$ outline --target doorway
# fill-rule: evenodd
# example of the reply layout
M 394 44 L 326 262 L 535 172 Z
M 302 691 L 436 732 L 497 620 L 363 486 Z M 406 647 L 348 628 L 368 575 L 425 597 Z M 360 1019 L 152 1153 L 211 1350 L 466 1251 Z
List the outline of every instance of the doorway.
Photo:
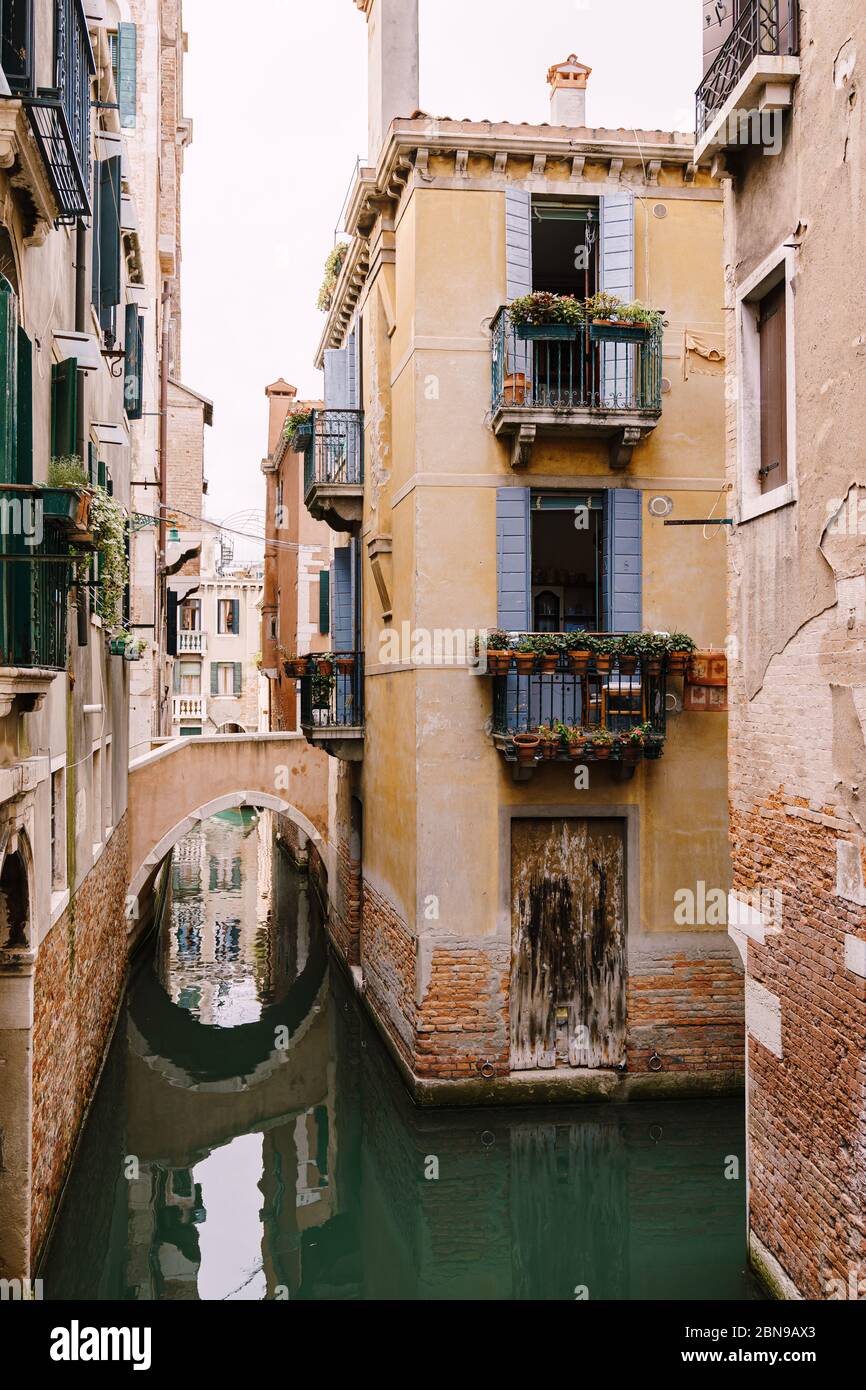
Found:
M 512 958 L 510 1003 L 511 1069 L 620 1067 L 625 1063 L 626 993 L 625 822 L 612 818 L 514 818 L 511 829 L 511 880 Z

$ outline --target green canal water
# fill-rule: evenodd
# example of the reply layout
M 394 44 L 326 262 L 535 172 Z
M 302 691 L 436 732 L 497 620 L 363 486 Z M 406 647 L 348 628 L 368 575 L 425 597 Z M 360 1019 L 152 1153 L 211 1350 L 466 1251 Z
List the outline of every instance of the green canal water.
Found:
M 269 816 L 258 819 L 216 818 L 205 823 L 177 847 L 164 929 L 138 960 L 41 1272 L 46 1299 L 139 1300 L 335 1299 L 732 1300 L 756 1297 L 744 1263 L 744 1137 L 740 1102 L 442 1111 L 414 1107 L 377 1036 L 328 950 L 315 900 L 273 841 Z M 737 1157 L 740 1179 L 725 1177 Z

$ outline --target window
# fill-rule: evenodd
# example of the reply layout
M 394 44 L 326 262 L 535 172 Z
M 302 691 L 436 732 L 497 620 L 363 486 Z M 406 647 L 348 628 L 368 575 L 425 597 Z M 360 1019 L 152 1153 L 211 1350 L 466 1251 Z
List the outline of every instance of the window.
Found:
M 180 630 L 184 632 L 201 632 L 201 601 L 197 599 L 188 599 L 180 606 Z
M 94 174 L 95 202 L 93 225 L 93 253 L 92 300 L 104 332 L 113 338 L 116 333 L 116 310 L 121 298 L 121 157 L 116 155 L 104 160 L 97 161 Z
M 549 494 L 534 496 L 531 522 L 532 628 L 538 632 L 603 631 L 605 626 L 603 587 L 603 498 L 601 494 L 579 496 Z
M 51 373 L 51 455 L 58 458 L 74 456 L 78 453 L 77 382 L 77 361 L 71 358 L 52 366 Z
M 563 294 L 572 294 L 582 299 L 595 293 L 598 277 L 599 209 L 597 201 L 586 203 L 558 201 L 533 198 L 531 206 L 532 281 L 534 290 Z
M 242 694 L 242 663 L 213 663 L 211 667 L 211 695 L 236 698 Z
M 62 890 L 66 886 L 67 872 L 67 865 L 65 785 L 65 769 L 61 768 L 51 773 L 51 845 L 52 891 Z
M 239 599 L 218 599 L 217 603 L 218 633 L 225 635 L 238 635 L 240 630 L 239 617 Z
M 201 664 L 196 661 L 180 661 L 176 667 L 176 693 L 188 696 L 197 696 L 201 694 Z
M 102 758 L 100 749 L 94 749 L 92 756 L 91 793 L 91 837 L 95 854 L 101 847 L 104 839 L 102 817 Z
M 120 115 L 120 123 L 122 128 L 131 128 L 136 126 L 136 90 L 137 30 L 135 24 L 121 23 L 117 31 L 110 32 L 108 36 L 112 71 L 114 79 Z
M 737 290 L 738 451 L 739 519 L 745 521 L 796 500 L 796 432 L 792 284 L 797 250 L 782 247 Z

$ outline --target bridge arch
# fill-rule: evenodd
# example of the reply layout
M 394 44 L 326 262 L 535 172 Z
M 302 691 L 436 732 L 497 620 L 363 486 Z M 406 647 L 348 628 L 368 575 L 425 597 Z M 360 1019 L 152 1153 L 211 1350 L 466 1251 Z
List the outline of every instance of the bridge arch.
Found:
M 327 754 L 309 745 L 301 734 L 255 734 L 176 739 L 132 762 L 129 779 L 130 878 L 126 911 L 133 920 L 139 916 L 139 900 L 152 883 L 160 864 L 179 840 L 203 820 L 224 810 L 247 806 L 279 812 L 293 821 L 304 837 L 325 853 L 328 783 Z

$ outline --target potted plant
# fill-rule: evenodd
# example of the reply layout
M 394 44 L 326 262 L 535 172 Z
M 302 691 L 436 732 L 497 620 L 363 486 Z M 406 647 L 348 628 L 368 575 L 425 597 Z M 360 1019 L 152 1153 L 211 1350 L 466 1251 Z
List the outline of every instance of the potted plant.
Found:
M 331 308 L 333 293 L 349 249 L 350 243 L 346 241 L 337 242 L 325 260 L 324 276 L 317 300 L 317 306 L 320 311 L 327 313 Z
M 573 295 L 559 295 L 548 292 L 537 291 L 515 299 L 509 307 L 509 319 L 519 339 L 528 340 L 574 340 L 583 322 L 583 311 L 579 302 Z
M 313 673 L 311 686 L 312 704 L 314 710 L 329 710 L 332 690 L 334 685 L 334 679 L 332 674 L 320 671 Z
M 637 763 L 642 756 L 645 734 L 649 727 L 648 723 L 643 725 L 635 726 L 621 739 L 621 755 L 624 762 L 631 763 Z
M 607 760 L 611 755 L 615 738 L 607 728 L 602 727 L 593 732 L 590 746 L 595 757 L 599 760 Z
M 335 664 L 338 673 L 344 676 L 349 676 L 354 672 L 355 662 L 354 654 L 340 654 L 335 657 Z
M 696 649 L 696 642 L 685 633 L 675 632 L 670 635 L 669 644 L 669 670 L 675 674 L 685 674 L 691 655 Z
M 109 651 L 110 655 L 119 656 L 123 656 L 125 651 L 126 645 L 130 639 L 130 635 L 126 630 L 121 630 L 110 637 L 109 642 Z
M 284 429 L 284 434 L 293 452 L 303 452 L 312 437 L 312 422 L 313 412 L 309 409 L 297 409 L 290 412 L 287 417 Z
M 319 675 L 326 678 L 332 678 L 334 670 L 334 663 L 330 653 L 316 658 L 316 668 Z
M 590 643 L 593 662 L 597 674 L 607 674 L 610 670 L 613 645 L 612 640 L 603 637 L 593 636 Z
M 590 324 L 590 341 L 643 342 L 662 326 L 663 319 L 662 311 L 649 309 L 638 301 L 624 302 L 618 296 L 602 291 L 585 300 L 584 313 Z
M 655 678 L 660 676 L 662 668 L 668 649 L 667 638 L 663 633 L 645 633 L 635 634 L 634 641 L 634 648 L 639 656 L 642 674 Z
M 511 661 L 510 641 L 507 633 L 498 629 L 488 631 L 486 638 L 486 661 L 488 671 L 494 675 L 506 675 L 510 669 Z
M 556 758 L 560 743 L 560 738 L 556 728 L 548 725 L 540 725 L 536 730 L 540 743 L 540 752 L 543 759 L 552 761 Z
M 567 726 L 565 730 L 565 741 L 570 759 L 576 761 L 585 755 L 586 747 L 586 736 L 581 726 Z
M 643 744 L 643 754 L 646 759 L 655 760 L 661 758 L 664 746 L 664 737 L 659 733 L 652 731 L 645 734 Z
M 80 457 L 75 456 L 52 457 L 49 465 L 47 485 L 43 487 L 41 496 L 43 515 L 70 526 L 72 530 L 83 533 L 88 531 L 89 513 L 94 490 Z
M 539 751 L 541 741 L 538 733 L 521 733 L 513 735 L 512 741 L 517 757 L 518 764 L 533 764 Z
M 565 640 L 569 666 L 572 673 L 579 675 L 586 674 L 592 654 L 591 641 L 585 633 L 574 633 L 567 636 Z
M 123 655 L 125 660 L 130 661 L 136 661 L 141 660 L 147 644 L 142 639 L 134 638 L 129 638 L 126 643 Z
M 619 640 L 617 652 L 617 667 L 620 675 L 629 677 L 635 674 L 637 669 L 638 655 L 633 635 L 629 634 Z
M 561 639 L 558 635 L 550 634 L 540 634 L 535 639 L 535 646 L 538 657 L 540 672 L 548 674 L 556 673 L 558 668 L 563 648 Z
M 514 659 L 518 674 L 532 674 L 535 668 L 536 660 L 535 644 L 531 635 L 523 635 L 514 646 Z

